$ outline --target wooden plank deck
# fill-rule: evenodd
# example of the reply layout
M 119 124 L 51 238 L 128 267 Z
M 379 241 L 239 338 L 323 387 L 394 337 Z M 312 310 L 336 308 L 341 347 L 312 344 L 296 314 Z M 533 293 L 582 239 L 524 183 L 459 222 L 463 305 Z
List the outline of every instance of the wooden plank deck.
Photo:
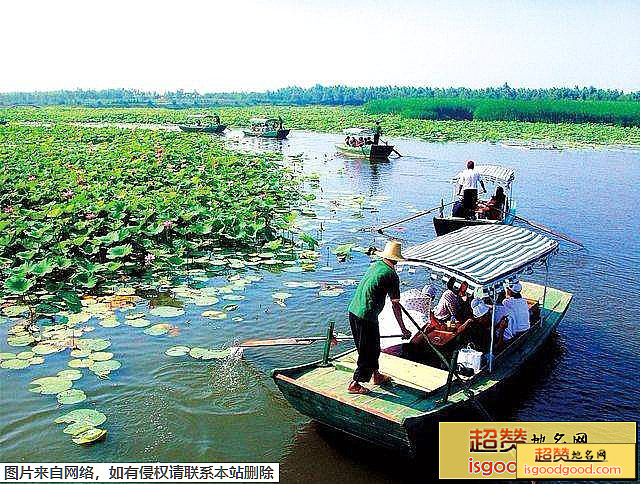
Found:
M 347 388 L 352 379 L 353 373 L 356 366 L 357 350 L 353 351 L 332 361 L 332 366 L 314 368 L 299 376 L 296 381 L 324 395 L 348 404 L 362 411 L 369 412 L 373 411 L 400 423 L 405 417 L 417 415 L 416 404 L 427 397 L 435 390 L 446 384 L 448 372 L 382 353 L 380 357 L 380 371 L 391 376 L 395 380 L 391 383 L 381 386 L 367 385 L 372 391 L 365 395 L 350 394 Z

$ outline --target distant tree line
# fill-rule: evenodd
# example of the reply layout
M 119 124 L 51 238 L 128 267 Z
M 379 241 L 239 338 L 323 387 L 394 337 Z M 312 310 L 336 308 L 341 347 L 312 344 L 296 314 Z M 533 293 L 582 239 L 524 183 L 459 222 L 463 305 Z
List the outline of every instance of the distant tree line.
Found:
M 556 88 L 540 89 L 513 88 L 506 83 L 502 86 L 479 89 L 390 86 L 371 87 L 327 86 L 316 85 L 310 88 L 288 87 L 266 92 L 236 92 L 202 93 L 180 90 L 162 93 L 129 89 L 86 90 L 65 90 L 41 92 L 20 92 L 0 93 L 0 106 L 21 105 L 33 105 L 37 106 L 56 105 L 95 107 L 154 107 L 177 108 L 198 108 L 224 106 L 243 106 L 267 104 L 282 105 L 361 105 L 371 100 L 399 97 L 481 99 L 540 100 L 640 101 L 640 91 L 632 92 L 591 87 Z

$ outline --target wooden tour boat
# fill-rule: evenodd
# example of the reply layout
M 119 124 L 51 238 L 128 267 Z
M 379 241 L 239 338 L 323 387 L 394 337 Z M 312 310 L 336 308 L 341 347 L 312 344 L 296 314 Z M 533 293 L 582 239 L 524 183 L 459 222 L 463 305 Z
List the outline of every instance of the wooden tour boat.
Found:
M 250 121 L 250 128 L 242 130 L 245 136 L 279 139 L 279 140 L 287 138 L 291 130 L 283 128 L 283 119 L 279 117 L 277 118 L 252 118 Z
M 202 132 L 206 133 L 219 134 L 223 133 L 226 128 L 226 125 L 221 124 L 219 116 L 216 114 L 213 115 L 198 114 L 187 116 L 189 122 L 177 125 L 182 131 L 189 132 Z
M 502 348 L 498 348 L 494 339 L 496 320 L 491 312 L 491 338 L 489 348 L 483 353 L 481 369 L 472 375 L 462 376 L 455 369 L 457 350 L 453 350 L 450 359 L 442 354 L 431 363 L 413 361 L 383 352 L 380 357 L 380 371 L 392 377 L 392 383 L 372 387 L 372 392 L 364 395 L 351 394 L 346 390 L 355 369 L 358 354 L 356 348 L 330 357 L 329 337 L 325 343 L 324 359 L 312 363 L 274 370 L 272 374 L 275 382 L 287 400 L 300 412 L 321 423 L 378 445 L 413 456 L 439 418 L 462 406 L 477 403 L 476 397 L 481 397 L 517 373 L 526 361 L 538 351 L 562 319 L 572 299 L 570 293 L 547 286 L 545 277 L 545 285 L 522 281 L 522 293 L 532 309 L 531 328 Z M 468 284 L 469 292 L 487 294 L 495 301 L 504 282 L 542 265 L 548 270 L 547 259 L 558 251 L 558 242 L 522 228 L 503 225 L 485 225 L 468 227 L 407 249 L 404 256 L 409 258 L 400 264 L 409 264 L 426 270 L 429 280 L 453 277 Z M 437 354 L 436 346 L 424 347 Z
M 386 144 L 364 144 L 361 146 L 351 146 L 343 142 L 335 145 L 337 150 L 346 156 L 363 159 L 367 159 L 371 161 L 386 161 L 394 150 L 394 146 Z M 367 138 L 368 137 L 373 139 L 375 135 L 375 131 L 367 128 L 349 128 L 342 131 L 344 135 L 350 136 Z
M 483 219 L 481 213 L 474 211 L 475 207 L 461 209 L 466 211 L 466 216 L 453 216 L 457 208 L 456 203 L 464 204 L 464 200 L 459 200 L 458 193 L 458 180 L 459 174 L 452 178 L 453 193 L 449 215 L 445 216 L 444 209 L 444 200 L 441 201 L 441 206 L 439 215 L 433 219 L 434 226 L 436 234 L 440 236 L 465 226 L 476 225 L 490 225 L 503 224 L 510 225 L 515 221 L 516 207 L 512 197 L 515 174 L 512 169 L 495 165 L 480 165 L 475 167 L 475 171 L 479 173 L 483 181 L 503 188 L 505 196 L 505 202 L 497 217 Z M 480 201 L 485 204 L 488 200 Z

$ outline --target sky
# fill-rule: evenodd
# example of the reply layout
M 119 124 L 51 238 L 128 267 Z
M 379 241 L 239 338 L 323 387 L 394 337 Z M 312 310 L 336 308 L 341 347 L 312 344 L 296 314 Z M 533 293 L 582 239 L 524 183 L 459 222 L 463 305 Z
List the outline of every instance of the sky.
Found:
M 390 85 L 489 87 L 507 83 L 513 87 L 591 86 L 640 91 L 640 0 L 500 0 L 397 0 L 393 1 L 359 0 L 189 0 L 65 1 L 5 0 L 0 3 L 0 92 L 66 89 L 134 88 L 143 90 L 260 91 L 294 85 L 308 87 L 317 84 L 363 86 Z

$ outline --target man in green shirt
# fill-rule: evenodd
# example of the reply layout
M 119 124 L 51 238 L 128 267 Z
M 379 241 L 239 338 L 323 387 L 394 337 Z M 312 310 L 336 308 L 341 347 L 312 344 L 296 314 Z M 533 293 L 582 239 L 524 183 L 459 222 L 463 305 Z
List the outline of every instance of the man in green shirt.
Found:
M 400 297 L 399 278 L 394 268 L 397 262 L 403 260 L 400 249 L 400 243 L 396 241 L 391 241 L 386 244 L 384 251 L 376 253 L 383 259 L 372 264 L 358 286 L 348 308 L 351 329 L 358 353 L 357 367 L 354 373 L 353 379 L 348 388 L 349 393 L 366 393 L 370 390 L 364 387 L 360 383 L 370 381 L 372 376 L 375 386 L 390 381 L 390 377 L 379 372 L 380 339 L 378 317 L 385 304 L 386 297 L 389 296 L 392 302 L 393 311 L 404 339 L 410 339 L 411 333 L 404 325 L 399 301 Z

